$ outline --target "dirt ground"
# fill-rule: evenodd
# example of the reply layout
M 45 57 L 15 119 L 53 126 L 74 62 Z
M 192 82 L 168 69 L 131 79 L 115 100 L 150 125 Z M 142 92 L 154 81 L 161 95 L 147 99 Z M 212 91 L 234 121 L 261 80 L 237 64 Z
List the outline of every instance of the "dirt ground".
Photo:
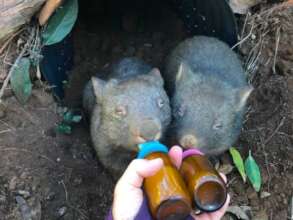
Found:
M 0 109 L 0 220 L 9 220 L 26 219 L 21 217 L 19 204 L 26 203 L 33 214 L 33 219 L 52 220 L 56 219 L 75 220 L 92 219 L 103 219 L 111 204 L 114 182 L 98 161 L 91 145 L 87 120 L 75 126 L 71 135 L 66 135 L 55 132 L 56 125 L 61 120 L 58 114 L 60 108 L 42 87 L 35 86 L 33 95 L 25 106 L 21 106 L 12 94 L 6 97 Z M 243 41 L 238 51 L 247 70 L 249 80 L 255 89 L 249 100 L 249 109 L 239 141 L 234 145 L 246 156 L 250 149 L 261 169 L 263 185 L 260 193 L 256 193 L 248 183 L 244 184 L 235 169 L 228 173 L 228 184 L 233 206 L 238 206 L 245 209 L 250 219 L 259 220 L 290 220 L 288 208 L 293 194 L 293 94 L 293 7 L 287 8 L 274 7 L 266 5 L 258 7 L 252 16 L 239 18 L 239 31 Z M 91 12 L 87 16 L 82 13 L 74 31 L 75 57 L 75 65 L 66 94 L 65 106 L 80 109 L 81 91 L 86 81 L 101 68 L 112 61 L 125 56 L 137 56 L 162 69 L 165 57 L 172 48 L 187 36 L 184 32 L 181 23 L 170 10 L 158 10 L 162 8 L 156 6 L 157 10 L 151 10 L 142 17 L 134 16 L 116 20 L 109 14 L 93 22 Z M 228 170 L 232 163 L 229 155 L 220 156 L 221 168 Z M 226 215 L 225 219 L 237 219 Z

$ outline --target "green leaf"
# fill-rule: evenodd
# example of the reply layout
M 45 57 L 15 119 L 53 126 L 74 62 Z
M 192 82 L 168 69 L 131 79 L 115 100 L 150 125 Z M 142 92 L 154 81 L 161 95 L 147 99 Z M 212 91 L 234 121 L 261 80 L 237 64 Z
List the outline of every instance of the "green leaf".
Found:
M 81 115 L 74 115 L 72 118 L 72 122 L 77 123 L 79 123 L 81 121 L 82 117 Z
M 29 59 L 27 58 L 21 58 L 16 68 L 13 70 L 10 81 L 11 87 L 16 97 L 20 103 L 25 104 L 26 102 L 29 98 L 31 94 L 32 90 L 32 84 L 30 78 L 30 72 L 29 74 L 30 66 L 31 64 Z
M 63 117 L 63 121 L 67 123 L 70 123 L 72 119 L 73 115 L 74 114 L 70 111 L 68 111 L 64 113 Z
M 65 2 L 56 12 L 49 20 L 48 24 L 42 35 L 44 45 L 51 45 L 59 42 L 63 40 L 66 36 L 72 29 L 77 18 L 78 12 L 78 0 L 66 0 Z
M 67 134 L 71 134 L 72 132 L 72 130 L 71 126 L 64 123 L 60 123 L 60 125 L 59 123 L 56 129 L 58 133 Z
M 63 121 L 67 123 L 77 123 L 81 121 L 82 117 L 83 116 L 78 115 L 74 115 L 72 111 L 66 111 L 68 112 L 64 113 L 63 117 Z
M 259 167 L 254 159 L 251 154 L 251 151 L 249 151 L 249 155 L 245 162 L 245 169 L 248 177 L 254 188 L 256 192 L 259 192 L 261 187 L 261 178 L 260 171 Z
M 233 159 L 233 161 L 237 169 L 242 177 L 243 181 L 246 182 L 246 175 L 244 167 L 244 163 L 242 158 L 238 150 L 233 147 L 231 147 L 229 151 Z

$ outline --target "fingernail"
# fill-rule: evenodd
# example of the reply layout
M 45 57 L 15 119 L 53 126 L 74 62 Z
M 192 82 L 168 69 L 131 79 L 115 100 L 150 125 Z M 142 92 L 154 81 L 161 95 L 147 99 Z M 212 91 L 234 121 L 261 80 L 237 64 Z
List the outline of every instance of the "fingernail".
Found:
M 149 163 L 155 163 L 160 164 L 158 163 L 163 163 L 163 160 L 160 158 L 155 158 L 157 159 L 148 160 Z

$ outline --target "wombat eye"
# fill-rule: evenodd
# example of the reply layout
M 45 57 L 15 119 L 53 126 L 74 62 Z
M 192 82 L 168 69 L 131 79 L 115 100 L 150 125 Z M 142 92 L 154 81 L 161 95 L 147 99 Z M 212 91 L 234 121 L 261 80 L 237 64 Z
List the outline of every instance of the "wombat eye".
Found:
M 184 115 L 184 111 L 185 113 L 184 108 L 182 105 L 178 110 L 178 115 L 181 117 L 185 116 Z
M 160 98 L 160 99 L 157 100 L 158 107 L 161 108 L 164 106 L 164 100 Z
M 175 108 L 174 113 L 173 113 L 176 118 L 181 117 L 183 117 L 185 113 L 185 108 L 182 106 Z
M 119 107 L 116 107 L 115 112 L 115 114 L 122 117 L 127 115 L 127 111 L 126 107 L 121 106 L 117 106 Z
M 222 128 L 224 126 L 220 123 L 215 123 L 213 126 L 214 131 L 215 130 L 218 130 Z

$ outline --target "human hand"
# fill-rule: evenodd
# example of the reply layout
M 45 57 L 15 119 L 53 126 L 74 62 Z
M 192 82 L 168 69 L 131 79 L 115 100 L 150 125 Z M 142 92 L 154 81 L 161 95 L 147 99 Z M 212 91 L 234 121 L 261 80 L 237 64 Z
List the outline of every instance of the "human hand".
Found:
M 150 160 L 140 159 L 136 159 L 131 162 L 122 176 L 118 181 L 115 188 L 114 193 L 114 198 L 112 212 L 114 220 L 128 220 L 135 219 L 139 211 L 144 199 L 142 188 L 143 180 L 145 178 L 153 175 L 163 166 L 163 162 L 160 158 L 158 159 Z
M 152 160 L 138 159 L 133 160 L 117 183 L 114 192 L 114 196 L 113 207 L 112 211 L 114 220 L 124 220 L 135 219 L 139 211 L 144 199 L 142 188 L 144 178 L 149 177 L 155 174 L 163 165 L 163 162 L 160 158 Z M 197 220 L 219 220 L 224 214 L 228 206 L 230 199 L 229 195 L 225 204 L 220 210 L 212 213 L 204 213 L 193 217 Z M 180 168 L 182 161 L 182 149 L 176 146 L 171 148 L 169 152 L 169 156 L 174 165 L 178 168 Z M 225 181 L 226 183 L 226 177 L 222 175 Z
M 114 198 L 112 212 L 114 220 L 125 220 L 134 219 L 137 215 L 143 203 L 144 196 L 143 195 L 142 186 L 144 178 L 154 175 L 163 165 L 163 160 L 159 158 L 153 160 L 137 159 L 133 160 L 129 165 L 124 173 L 117 183 L 114 192 Z M 182 151 L 180 147 L 176 147 L 171 149 L 169 155 L 173 163 L 178 167 L 180 166 L 182 159 Z

